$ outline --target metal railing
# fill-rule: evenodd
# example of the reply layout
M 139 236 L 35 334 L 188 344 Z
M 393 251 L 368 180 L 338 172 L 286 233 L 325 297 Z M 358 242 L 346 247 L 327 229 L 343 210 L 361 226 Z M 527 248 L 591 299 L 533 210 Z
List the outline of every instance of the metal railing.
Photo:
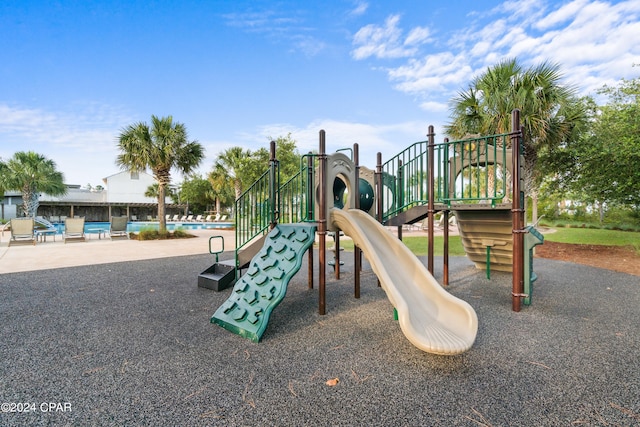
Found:
M 450 205 L 454 203 L 490 203 L 494 205 L 502 201 L 507 197 L 508 169 L 511 159 L 507 151 L 510 134 L 500 134 L 455 141 L 446 141 L 434 145 L 434 202 Z M 429 197 L 428 174 L 429 156 L 428 141 L 420 141 L 411 145 L 382 165 L 383 195 L 383 221 L 415 206 L 426 205 Z
M 284 223 L 311 222 L 315 222 L 315 172 L 317 159 L 317 155 L 309 153 L 301 157 L 299 172 L 292 177 L 286 182 L 280 186 L 278 192 L 280 196 L 279 222 Z
M 235 202 L 235 220 L 236 252 L 240 250 L 256 237 L 265 233 L 273 221 L 275 212 L 272 207 L 272 199 L 271 182 L 273 178 L 271 167 L 241 195 Z
M 449 204 L 453 202 L 474 203 L 490 203 L 494 205 L 500 202 L 507 196 L 508 166 L 511 162 L 511 157 L 507 153 L 507 146 L 509 142 L 510 134 L 500 134 L 442 143 L 449 157 L 445 165 L 448 170 L 444 175 L 446 191 L 441 199 L 442 202 Z
M 429 162 L 428 141 L 420 141 L 411 145 L 390 159 L 382 165 L 383 193 L 383 221 L 414 206 L 427 204 L 429 195 L 428 180 L 428 168 Z M 446 193 L 445 181 L 446 169 L 445 155 L 447 147 L 437 144 L 434 151 L 435 183 L 434 195 L 437 200 L 441 200 Z

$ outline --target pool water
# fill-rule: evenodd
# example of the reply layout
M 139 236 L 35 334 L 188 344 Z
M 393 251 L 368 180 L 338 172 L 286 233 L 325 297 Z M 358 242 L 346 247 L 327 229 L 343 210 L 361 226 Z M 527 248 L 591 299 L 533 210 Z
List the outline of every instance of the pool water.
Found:
M 172 231 L 178 228 L 185 230 L 218 229 L 228 229 L 234 226 L 233 222 L 215 222 L 182 223 L 179 222 L 175 223 L 167 223 L 167 230 Z M 159 229 L 159 222 L 150 222 L 138 221 L 136 222 L 128 222 L 127 227 L 127 232 L 138 232 L 144 229 Z M 110 222 L 86 222 L 84 228 L 85 233 L 97 233 L 100 231 L 108 231 L 110 227 Z M 64 232 L 64 223 L 53 223 L 59 235 Z

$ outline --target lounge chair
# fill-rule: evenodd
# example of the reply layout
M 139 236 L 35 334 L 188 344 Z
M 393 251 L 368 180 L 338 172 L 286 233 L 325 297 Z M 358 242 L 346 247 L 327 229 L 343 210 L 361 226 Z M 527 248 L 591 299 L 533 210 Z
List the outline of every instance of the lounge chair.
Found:
M 190 222 L 194 221 L 193 220 L 193 215 L 189 215 L 186 219 L 185 221 Z
M 178 221 L 179 221 L 180 217 L 177 213 L 176 215 L 173 216 L 171 221 L 175 222 Z
M 178 221 L 183 222 L 187 221 L 187 217 L 188 216 L 184 215 L 180 218 L 180 220 Z
M 202 222 L 203 220 L 202 215 L 197 215 L 195 219 L 192 221 L 197 222 Z
M 65 230 L 63 235 L 64 243 L 66 244 L 68 239 L 69 240 L 85 241 L 85 234 L 84 229 L 85 217 L 79 218 L 65 218 Z
M 12 218 L 10 221 L 10 225 L 11 237 L 9 243 L 9 247 L 14 243 L 23 242 L 32 243 L 34 246 L 36 243 L 36 237 L 34 231 L 34 220 L 31 218 Z
M 204 221 L 205 222 L 209 222 L 213 221 L 213 215 L 207 215 Z
M 219 220 L 220 221 L 224 221 L 226 220 L 228 216 L 226 215 L 222 215 Z
M 112 240 L 115 237 L 124 237 L 129 238 L 129 234 L 127 232 L 127 216 L 115 217 L 112 216 L 110 222 L 109 236 Z

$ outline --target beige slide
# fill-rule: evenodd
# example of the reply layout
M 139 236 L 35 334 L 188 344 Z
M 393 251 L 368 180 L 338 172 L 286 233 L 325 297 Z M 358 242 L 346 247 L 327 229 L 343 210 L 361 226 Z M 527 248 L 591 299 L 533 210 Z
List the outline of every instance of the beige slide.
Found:
M 473 345 L 477 332 L 478 324 L 476 312 L 468 303 L 448 293 L 435 279 L 420 260 L 398 239 L 390 233 L 379 223 L 365 212 L 355 209 L 343 210 L 332 208 L 330 212 L 330 222 L 353 239 L 354 243 L 362 250 L 380 281 L 389 299 L 396 309 L 401 329 L 409 341 L 418 348 L 426 352 L 443 355 L 453 355 L 465 352 Z

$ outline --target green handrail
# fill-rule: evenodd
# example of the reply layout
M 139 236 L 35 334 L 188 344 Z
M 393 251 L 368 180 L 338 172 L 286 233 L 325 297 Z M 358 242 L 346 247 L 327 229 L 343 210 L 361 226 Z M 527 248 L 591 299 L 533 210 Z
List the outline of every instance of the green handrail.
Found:
M 235 224 L 236 246 L 236 254 L 240 250 L 248 243 L 256 237 L 266 232 L 271 222 L 271 201 L 269 200 L 270 192 L 271 171 L 268 170 L 262 174 L 260 178 L 238 197 L 235 202 Z
M 511 158 L 507 154 L 507 148 L 509 141 L 509 134 L 498 134 L 489 136 L 479 137 L 444 143 L 449 154 L 447 165 L 448 169 L 446 176 L 447 181 L 446 188 L 442 202 L 449 204 L 453 202 L 473 203 L 488 202 L 494 205 L 503 200 L 507 193 L 507 167 L 511 162 Z
M 487 202 L 493 205 L 502 201 L 507 193 L 506 167 L 496 164 L 509 165 L 511 160 L 507 153 L 509 133 L 465 139 L 456 141 L 445 141 L 434 145 L 434 202 L 450 205 L 454 203 L 478 203 Z M 381 193 L 388 199 L 383 201 L 383 221 L 415 206 L 426 205 L 429 197 L 428 178 L 428 166 L 429 162 L 428 141 L 420 141 L 411 145 L 390 159 L 382 165 L 383 186 L 387 189 Z

